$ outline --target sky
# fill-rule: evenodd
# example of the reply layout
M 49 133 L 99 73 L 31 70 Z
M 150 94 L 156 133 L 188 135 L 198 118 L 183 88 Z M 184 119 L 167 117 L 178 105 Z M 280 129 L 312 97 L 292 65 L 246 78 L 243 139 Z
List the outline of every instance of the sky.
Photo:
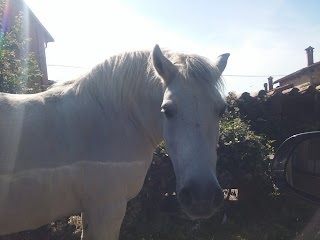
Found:
M 248 92 L 253 93 L 263 89 L 263 85 L 269 76 L 273 76 L 275 80 L 307 66 L 307 57 L 304 49 L 311 45 L 314 49 L 314 62 L 320 61 L 320 0 L 314 0 L 303 1 L 297 0 L 258 0 L 254 1 L 248 0 L 199 0 L 195 1 L 181 0 L 89 0 L 25 0 L 25 1 L 56 41 L 49 43 L 46 50 L 49 79 L 56 81 L 70 80 L 84 74 L 92 67 L 110 56 L 129 50 L 137 50 L 152 49 L 157 43 L 162 48 L 203 55 L 213 61 L 222 53 L 231 53 L 226 70 L 222 73 L 225 81 L 225 92 L 233 91 L 237 93 Z

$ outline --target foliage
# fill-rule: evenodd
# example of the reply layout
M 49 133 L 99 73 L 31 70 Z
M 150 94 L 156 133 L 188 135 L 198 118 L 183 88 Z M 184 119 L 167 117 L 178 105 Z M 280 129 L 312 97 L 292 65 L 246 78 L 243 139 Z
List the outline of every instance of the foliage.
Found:
M 35 53 L 27 51 L 31 39 L 27 37 L 24 31 L 22 14 L 21 13 L 14 18 L 14 22 L 7 30 L 8 25 L 8 21 L 3 21 L 5 17 L 5 9 L 8 1 L 4 0 L 0 0 L 0 30 L 1 28 L 0 37 L 0 92 L 15 93 L 32 93 L 41 91 L 41 87 L 33 81 L 42 75 L 36 62 Z
M 272 141 L 267 139 L 264 135 L 259 135 L 252 131 L 248 122 L 240 118 L 239 108 L 236 105 L 236 94 L 230 93 L 226 99 L 228 107 L 226 112 L 220 123 L 220 139 L 218 151 L 219 160 L 217 168 L 219 175 L 219 180 L 222 186 L 226 188 L 239 188 L 244 184 L 247 188 L 250 184 L 256 190 L 255 195 L 259 196 L 263 199 L 274 191 L 271 180 L 268 173 L 269 169 L 269 156 L 273 154 Z
M 320 130 L 319 105 L 316 100 L 319 96 L 319 92 L 310 92 L 291 94 L 281 94 L 270 96 L 264 94 L 256 97 L 251 97 L 248 93 L 244 93 L 241 97 L 234 101 L 234 105 L 239 109 L 240 118 L 250 123 L 250 128 L 258 134 L 267 136 L 269 139 L 273 139 L 272 145 L 276 150 L 284 140 L 293 135 L 302 132 Z

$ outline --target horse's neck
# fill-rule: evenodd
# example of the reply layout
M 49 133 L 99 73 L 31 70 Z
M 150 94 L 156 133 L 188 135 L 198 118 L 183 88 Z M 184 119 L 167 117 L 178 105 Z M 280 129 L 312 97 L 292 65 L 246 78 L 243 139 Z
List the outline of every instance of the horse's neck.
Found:
M 117 157 L 125 159 L 128 155 L 135 156 L 138 159 L 130 159 L 133 161 L 143 158 L 145 153 L 148 154 L 152 153 L 155 147 L 159 144 L 162 139 L 162 127 L 161 104 L 163 96 L 163 89 L 160 85 L 151 91 L 145 90 L 133 95 L 133 99 L 128 100 L 119 106 L 110 103 L 110 99 L 101 99 L 95 96 L 86 100 L 93 102 L 84 104 L 82 96 L 72 96 L 72 90 L 69 98 L 74 98 L 74 101 L 65 101 L 72 105 L 66 107 L 66 109 L 72 109 L 78 105 L 82 106 L 82 116 L 77 116 L 73 117 L 75 122 L 79 125 L 74 127 L 81 133 L 86 129 L 89 133 L 88 138 L 92 139 L 95 150 L 91 151 L 98 154 L 102 151 L 107 151 L 102 154 L 110 155 L 111 152 L 117 152 Z M 78 110 L 72 110 L 73 114 L 78 114 Z M 103 144 L 108 141 L 108 148 Z M 136 155 L 138 151 L 143 155 Z M 79 122 L 79 118 L 83 120 Z
M 162 122 L 161 105 L 163 96 L 163 92 L 159 87 L 158 91 L 154 91 L 152 94 L 148 94 L 141 96 L 137 96 L 137 100 L 132 111 L 132 119 L 141 130 L 141 131 L 150 142 L 154 148 L 159 144 L 163 137 L 162 134 Z
M 100 110 L 105 114 L 112 113 L 118 115 L 118 119 L 128 119 L 133 124 L 127 124 L 123 127 L 129 128 L 132 126 L 141 134 L 155 147 L 159 144 L 162 139 L 162 125 L 161 104 L 163 99 L 164 89 L 163 85 L 160 79 L 155 79 L 153 75 L 146 69 L 142 68 L 141 72 L 145 72 L 146 74 L 136 73 L 131 76 L 128 74 L 121 79 L 112 79 L 108 79 L 109 82 L 107 86 L 101 87 L 101 82 L 105 79 L 93 79 L 100 82 L 99 83 L 90 85 L 94 97 L 89 97 L 100 106 Z M 137 80 L 137 84 L 133 82 Z

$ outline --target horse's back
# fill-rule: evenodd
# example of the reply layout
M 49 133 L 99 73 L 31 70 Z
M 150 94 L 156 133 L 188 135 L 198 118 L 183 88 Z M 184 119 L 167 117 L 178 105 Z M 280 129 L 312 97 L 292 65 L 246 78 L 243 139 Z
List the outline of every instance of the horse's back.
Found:
M 38 105 L 43 105 L 41 97 L 37 95 L 9 94 L 4 93 L 0 93 L 0 174 L 4 174 L 9 171 L 12 171 L 13 167 L 19 163 L 17 156 L 19 147 L 21 147 L 21 144 L 26 138 L 23 133 L 26 129 L 27 126 L 34 127 L 42 127 L 40 126 L 32 126 L 32 123 L 37 124 L 36 118 L 38 118 L 40 113 Z M 32 148 L 32 136 L 29 136 L 29 144 Z

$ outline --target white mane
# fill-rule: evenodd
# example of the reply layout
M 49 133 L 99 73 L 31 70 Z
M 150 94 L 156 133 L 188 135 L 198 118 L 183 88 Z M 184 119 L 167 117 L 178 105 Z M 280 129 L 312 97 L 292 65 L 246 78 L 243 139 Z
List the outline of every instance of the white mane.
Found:
M 81 78 L 53 86 L 53 89 L 59 86 L 65 88 L 63 91 L 67 90 L 71 88 L 76 89 L 76 92 L 87 97 L 94 96 L 103 96 L 117 106 L 124 106 L 134 100 L 134 97 L 137 93 L 145 95 L 147 94 L 151 95 L 158 92 L 159 88 L 164 88 L 164 84 L 159 76 L 155 72 L 152 64 L 150 51 L 136 51 L 134 52 L 127 52 L 113 56 L 101 63 L 95 66 L 91 71 Z M 166 51 L 164 54 L 170 61 L 178 67 L 182 75 L 187 79 L 195 79 L 201 84 L 205 84 L 207 89 L 211 89 L 213 100 L 219 104 L 223 101 L 221 94 L 223 87 L 223 83 L 220 77 L 220 73 L 216 66 L 209 60 L 200 56 Z

